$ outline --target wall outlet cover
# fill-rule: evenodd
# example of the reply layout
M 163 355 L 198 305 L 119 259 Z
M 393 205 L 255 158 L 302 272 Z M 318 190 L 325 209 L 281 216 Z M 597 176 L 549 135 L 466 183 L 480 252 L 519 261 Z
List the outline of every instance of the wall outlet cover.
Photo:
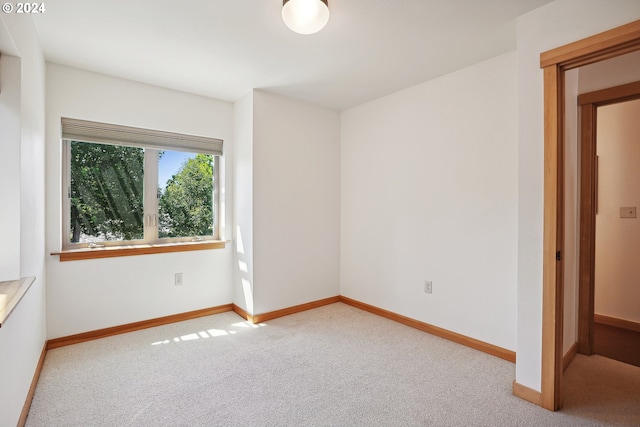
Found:
M 432 292 L 432 281 L 426 280 L 424 286 L 424 292 L 427 293 L 431 294 Z

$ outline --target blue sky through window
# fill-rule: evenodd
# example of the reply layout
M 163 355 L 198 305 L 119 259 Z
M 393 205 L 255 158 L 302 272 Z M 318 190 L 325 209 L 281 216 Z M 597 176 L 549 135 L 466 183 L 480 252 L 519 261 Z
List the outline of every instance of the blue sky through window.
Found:
M 187 159 L 194 158 L 197 153 L 191 153 L 176 151 L 165 150 L 159 161 L 158 176 L 158 184 L 161 189 L 164 190 L 169 179 L 178 172 Z

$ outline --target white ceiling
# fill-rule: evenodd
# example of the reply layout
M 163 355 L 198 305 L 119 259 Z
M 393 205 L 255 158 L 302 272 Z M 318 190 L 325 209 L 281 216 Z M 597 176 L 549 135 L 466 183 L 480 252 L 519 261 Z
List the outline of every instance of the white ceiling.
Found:
M 47 12 L 33 16 L 47 61 L 234 102 L 255 87 L 337 110 L 342 110 L 464 67 L 514 49 L 516 45 L 515 17 L 548 3 L 552 0 L 329 0 L 331 18 L 326 27 L 317 34 L 305 36 L 293 33 L 284 24 L 280 16 L 282 0 L 57 0 L 45 3 Z

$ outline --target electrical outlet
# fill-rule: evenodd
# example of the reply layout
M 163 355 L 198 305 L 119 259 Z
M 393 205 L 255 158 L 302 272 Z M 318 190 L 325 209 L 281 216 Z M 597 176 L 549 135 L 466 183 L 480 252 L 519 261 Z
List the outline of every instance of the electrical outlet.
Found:
M 432 292 L 432 281 L 426 280 L 424 284 L 424 292 L 427 293 L 431 294 Z
M 183 274 L 181 273 L 175 273 L 175 286 L 179 286 L 183 285 Z

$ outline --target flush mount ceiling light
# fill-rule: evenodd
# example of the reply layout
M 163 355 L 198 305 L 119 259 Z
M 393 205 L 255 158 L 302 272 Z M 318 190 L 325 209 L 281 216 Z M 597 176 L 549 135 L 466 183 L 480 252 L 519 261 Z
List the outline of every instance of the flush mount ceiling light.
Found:
M 315 33 L 321 30 L 327 24 L 330 15 L 328 5 L 328 0 L 283 0 L 282 17 L 286 25 L 293 31 L 297 33 L 306 35 Z

